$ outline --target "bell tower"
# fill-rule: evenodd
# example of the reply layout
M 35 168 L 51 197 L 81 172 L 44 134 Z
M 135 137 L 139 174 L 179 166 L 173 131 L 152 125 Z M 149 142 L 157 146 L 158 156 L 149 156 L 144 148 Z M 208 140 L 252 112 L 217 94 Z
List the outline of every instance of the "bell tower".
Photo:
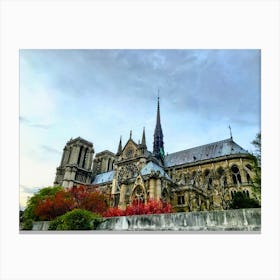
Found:
M 69 140 L 64 148 L 62 157 L 60 165 L 57 169 L 54 185 L 59 185 L 65 187 L 65 188 L 80 184 L 86 185 L 90 183 L 91 179 L 93 154 L 94 154 L 93 144 L 79 137 L 78 138 Z

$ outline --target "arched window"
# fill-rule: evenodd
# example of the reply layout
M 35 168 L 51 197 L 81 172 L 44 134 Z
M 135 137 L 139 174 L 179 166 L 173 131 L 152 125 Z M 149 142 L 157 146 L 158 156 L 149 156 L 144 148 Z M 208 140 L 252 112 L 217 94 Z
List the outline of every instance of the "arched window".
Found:
M 192 174 L 191 178 L 192 186 L 195 186 L 196 184 L 196 171 L 193 171 Z
M 177 197 L 177 201 L 178 205 L 184 205 L 185 203 L 185 198 L 184 194 L 178 194 Z
M 217 170 L 218 178 L 220 182 L 220 185 L 223 187 L 227 185 L 227 180 L 225 172 L 223 168 L 221 167 L 220 166 Z
M 232 200 L 236 194 L 236 191 L 231 191 L 231 194 Z
M 196 176 L 196 171 L 193 171 L 192 174 L 192 175 L 193 180 Z
M 208 189 L 211 189 L 213 185 L 213 178 L 212 180 L 211 175 L 209 169 L 206 169 L 204 172 L 205 183 L 206 183 Z
M 233 184 L 237 184 L 240 183 L 241 185 L 241 177 L 240 172 L 237 166 L 238 165 L 233 165 L 231 168 L 232 176 Z
M 86 148 L 84 153 L 83 158 L 82 166 L 84 169 L 86 162 L 86 160 L 88 156 L 88 148 Z
M 80 167 L 81 158 L 82 150 L 83 150 L 83 146 L 80 146 L 80 147 L 78 158 L 77 163 Z
M 217 170 L 217 171 L 219 178 L 224 174 L 224 169 L 221 167 L 220 166 Z
M 252 168 L 250 164 L 247 164 L 246 167 L 250 170 L 252 170 Z
M 252 181 L 250 176 L 247 172 L 246 174 L 247 182 L 250 183 L 252 183 Z
M 141 186 L 137 186 L 134 190 L 132 196 L 132 202 L 135 203 L 135 202 L 138 203 L 144 203 L 145 201 L 145 197 L 143 188 Z
M 109 157 L 107 165 L 107 171 L 108 171 L 112 170 L 110 169 L 111 165 L 111 159 Z

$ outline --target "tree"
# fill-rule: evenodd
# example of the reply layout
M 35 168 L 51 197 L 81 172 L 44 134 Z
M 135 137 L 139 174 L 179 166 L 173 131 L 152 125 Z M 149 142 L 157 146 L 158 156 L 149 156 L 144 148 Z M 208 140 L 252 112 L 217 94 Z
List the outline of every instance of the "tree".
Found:
M 252 155 L 253 169 L 255 175 L 253 178 L 253 188 L 252 188 L 255 198 L 261 201 L 261 133 L 257 133 L 256 137 L 255 138 L 251 143 L 255 146 L 256 150 L 254 154 Z
M 38 204 L 47 199 L 52 199 L 50 198 L 54 197 L 57 192 L 63 191 L 63 188 L 59 186 L 55 186 L 57 187 L 47 187 L 40 190 L 31 197 L 29 198 L 27 202 L 27 206 L 25 210 L 24 211 L 24 220 L 39 220 L 39 217 L 35 214 L 35 210 L 38 205 Z
M 236 192 L 230 204 L 230 209 L 235 209 L 252 208 L 256 208 L 260 207 L 260 205 L 257 200 L 250 198 L 247 196 L 242 192 Z
M 257 133 L 255 139 L 250 143 L 254 145 L 256 150 L 254 155 L 255 155 L 258 161 L 259 166 L 261 166 L 261 133 Z
M 107 204 L 106 203 L 106 195 L 95 189 L 93 190 L 88 190 L 85 186 L 81 185 L 77 186 L 75 186 L 67 190 L 72 196 L 75 202 L 75 208 L 83 209 L 96 213 L 103 214 L 108 208 Z
M 75 203 L 74 205 L 74 200 L 70 193 L 64 190 L 60 190 L 62 191 L 58 191 L 55 195 L 51 197 L 47 197 L 46 199 L 42 200 L 39 202 L 34 210 L 35 215 L 41 220 L 52 220 L 57 217 L 64 214 L 69 211 L 73 209 L 74 209 Z
M 27 207 L 25 211 L 25 216 L 24 216 L 26 220 L 52 220 L 57 217 L 66 213 L 74 209 L 82 209 L 90 211 L 94 213 L 102 214 L 105 213 L 108 208 L 106 201 L 106 196 L 97 190 L 89 191 L 85 186 L 81 185 L 80 186 L 74 187 L 67 189 L 60 187 L 50 187 L 42 189 L 39 192 L 29 199 Z
M 83 209 L 90 211 L 94 213 L 98 213 L 102 215 L 103 214 L 107 211 L 108 207 L 106 203 L 106 196 L 98 191 L 96 189 L 95 191 L 88 193 L 88 194 L 83 200 L 80 208 Z

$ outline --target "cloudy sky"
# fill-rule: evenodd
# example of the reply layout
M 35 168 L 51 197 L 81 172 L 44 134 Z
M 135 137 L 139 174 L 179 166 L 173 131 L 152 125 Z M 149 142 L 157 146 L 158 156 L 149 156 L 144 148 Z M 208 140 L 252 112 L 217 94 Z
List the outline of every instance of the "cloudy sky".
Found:
M 116 153 L 120 136 L 122 136 L 123 144 L 128 140 L 130 130 L 132 130 L 132 138 L 137 142 L 141 138 L 143 127 L 145 127 L 148 149 L 152 151 L 153 134 L 156 118 L 157 95 L 159 89 L 161 112 L 161 118 L 166 154 L 200 145 L 229 138 L 229 124 L 231 127 L 234 140 L 248 151 L 253 151 L 254 147 L 250 143 L 260 129 L 260 66 L 261 54 L 259 50 L 20 50 L 20 162 L 21 206 L 23 208 L 27 197 L 40 188 L 52 185 L 55 177 L 56 168 L 59 164 L 64 146 L 68 140 L 79 136 L 93 142 L 96 153 L 106 149 Z

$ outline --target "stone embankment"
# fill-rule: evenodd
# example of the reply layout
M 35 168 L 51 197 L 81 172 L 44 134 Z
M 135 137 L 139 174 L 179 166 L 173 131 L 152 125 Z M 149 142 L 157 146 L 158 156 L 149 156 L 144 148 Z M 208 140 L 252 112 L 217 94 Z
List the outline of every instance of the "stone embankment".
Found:
M 130 216 L 107 218 L 98 226 L 97 231 L 122 231 L 203 231 L 261 231 L 261 208 L 255 208 L 253 209 L 242 209 L 221 211 L 177 213 L 167 214 L 150 215 Z M 34 222 L 33 227 L 33 231 L 43 231 L 48 230 L 49 222 Z

